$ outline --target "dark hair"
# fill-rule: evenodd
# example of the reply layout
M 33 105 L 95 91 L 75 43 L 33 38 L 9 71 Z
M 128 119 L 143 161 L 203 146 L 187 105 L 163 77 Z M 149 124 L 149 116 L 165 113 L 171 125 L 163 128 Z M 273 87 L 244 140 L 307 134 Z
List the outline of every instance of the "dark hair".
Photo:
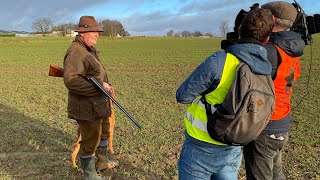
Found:
M 270 36 L 274 25 L 273 18 L 271 11 L 266 9 L 257 8 L 252 11 L 251 11 L 246 15 L 242 21 L 240 28 L 240 38 L 249 38 L 257 40 L 261 42 L 263 42 L 268 38 L 266 37 Z

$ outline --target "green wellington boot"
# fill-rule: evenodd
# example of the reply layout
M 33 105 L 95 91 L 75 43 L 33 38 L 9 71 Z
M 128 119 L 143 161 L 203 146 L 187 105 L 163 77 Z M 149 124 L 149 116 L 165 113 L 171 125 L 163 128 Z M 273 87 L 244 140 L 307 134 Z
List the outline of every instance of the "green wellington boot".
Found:
M 108 157 L 107 146 L 103 147 L 98 147 L 96 151 L 96 155 L 98 159 L 96 165 L 96 169 L 100 171 L 109 168 L 107 169 L 111 169 L 117 166 L 118 166 L 119 162 L 120 161 L 114 160 L 109 160 Z
M 98 177 L 95 167 L 95 161 L 94 157 L 88 158 L 81 158 L 80 156 L 81 166 L 84 172 L 84 176 L 85 180 L 107 180 L 103 178 L 99 176 Z

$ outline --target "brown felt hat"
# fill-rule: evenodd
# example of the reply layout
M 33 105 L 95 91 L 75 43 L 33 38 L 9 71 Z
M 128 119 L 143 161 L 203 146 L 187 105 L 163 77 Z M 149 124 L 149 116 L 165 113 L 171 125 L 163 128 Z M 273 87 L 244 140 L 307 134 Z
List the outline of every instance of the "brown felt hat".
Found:
M 78 28 L 74 31 L 79 32 L 102 32 L 104 31 L 99 25 L 96 21 L 94 17 L 92 16 L 82 16 L 80 19 L 78 26 Z
M 265 4 L 260 7 L 264 9 L 269 9 L 276 18 L 284 19 L 285 20 L 289 20 L 293 22 L 295 22 L 297 15 L 297 11 L 295 7 L 290 3 L 282 1 L 273 1 L 275 2 L 270 2 Z

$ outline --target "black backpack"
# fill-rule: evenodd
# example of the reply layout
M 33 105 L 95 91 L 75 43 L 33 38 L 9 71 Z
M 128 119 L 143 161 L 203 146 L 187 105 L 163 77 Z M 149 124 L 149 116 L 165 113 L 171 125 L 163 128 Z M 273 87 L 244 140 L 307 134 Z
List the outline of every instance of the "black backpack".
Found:
M 237 66 L 235 78 L 222 104 L 217 104 L 212 108 L 211 106 L 206 100 L 204 95 L 202 95 L 201 101 L 205 104 L 207 117 L 208 118 L 207 127 L 208 132 L 211 138 L 225 144 L 237 146 L 246 144 L 258 137 L 269 121 L 274 109 L 275 98 L 274 95 L 274 85 L 271 76 L 260 75 L 252 73 L 252 72 L 248 65 L 242 62 Z M 212 114 L 212 109 L 216 110 Z

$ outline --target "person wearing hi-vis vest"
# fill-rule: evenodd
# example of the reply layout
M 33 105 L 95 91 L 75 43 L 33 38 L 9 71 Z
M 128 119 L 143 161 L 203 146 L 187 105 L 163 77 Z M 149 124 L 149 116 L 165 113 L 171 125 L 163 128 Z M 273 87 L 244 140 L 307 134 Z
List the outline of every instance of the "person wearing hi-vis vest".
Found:
M 259 179 L 257 180 L 285 179 L 282 169 L 282 151 L 288 139 L 288 134 L 290 130 L 290 122 L 292 118 L 290 114 L 291 109 L 290 100 L 294 81 L 300 77 L 300 57 L 303 54 L 305 43 L 300 34 L 289 30 L 295 21 L 297 16 L 297 9 L 290 3 L 282 1 L 274 1 L 262 5 L 261 8 L 270 10 L 275 18 L 274 27 L 268 43 L 265 46 L 268 53 L 268 58 L 273 67 L 272 76 L 274 82 L 275 92 L 275 109 L 266 127 L 258 137 L 257 139 L 244 146 L 244 153 L 246 173 L 247 179 L 250 180 Z
M 264 75 L 270 75 L 272 70 L 271 64 L 267 58 L 267 52 L 263 45 L 267 42 L 271 33 L 273 26 L 273 16 L 269 10 L 258 8 L 249 12 L 243 20 L 239 30 L 240 39 L 234 40 L 225 40 L 221 43 L 224 50 L 216 52 L 211 55 L 198 66 L 180 86 L 176 93 L 176 98 L 179 103 L 188 104 L 187 112 L 184 118 L 185 128 L 185 140 L 181 150 L 180 157 L 178 164 L 178 175 L 180 180 L 193 180 L 197 179 L 202 180 L 219 179 L 232 180 L 238 178 L 238 171 L 241 163 L 242 155 L 241 146 L 230 146 L 214 140 L 210 136 L 207 130 L 207 117 L 205 107 L 201 100 L 202 94 L 205 94 L 205 100 L 213 106 L 222 103 L 230 87 L 235 76 L 237 66 L 242 62 L 246 63 L 250 68 L 253 73 Z

